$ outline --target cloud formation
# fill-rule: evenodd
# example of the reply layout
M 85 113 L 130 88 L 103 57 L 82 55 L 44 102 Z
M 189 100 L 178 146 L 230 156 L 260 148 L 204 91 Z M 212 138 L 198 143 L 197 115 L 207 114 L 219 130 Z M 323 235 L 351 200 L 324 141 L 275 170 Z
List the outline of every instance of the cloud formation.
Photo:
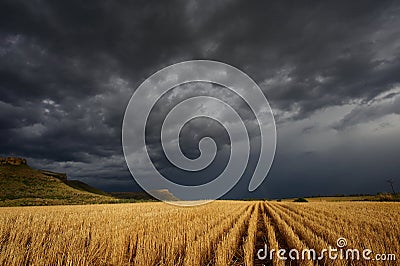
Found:
M 125 165 L 121 145 L 121 127 L 125 108 L 134 90 L 149 76 L 163 67 L 185 60 L 200 59 L 218 60 L 235 66 L 244 71 L 258 83 L 270 102 L 278 125 L 278 149 L 275 163 L 267 180 L 258 190 L 251 194 L 246 191 L 249 177 L 255 162 L 252 160 L 243 180 L 227 197 L 281 197 L 293 195 L 336 193 L 371 193 L 386 189 L 384 179 L 397 176 L 400 169 L 394 158 L 400 153 L 399 134 L 400 13 L 399 5 L 391 1 L 329 2 L 317 3 L 222 1 L 80 1 L 6 0 L 0 2 L 0 151 L 3 156 L 12 154 L 27 157 L 34 166 L 66 172 L 73 178 L 78 178 L 107 190 L 138 190 Z M 200 136 L 213 135 L 222 149 L 227 142 L 225 131 L 211 121 L 195 121 L 183 129 L 181 143 L 187 156 L 196 156 L 198 150 L 196 144 Z M 253 117 L 245 105 L 224 90 L 204 87 L 211 94 L 232 102 L 248 120 L 250 125 Z M 200 92 L 193 88 L 164 99 L 165 103 Z M 225 160 L 222 152 L 210 174 L 221 170 Z M 155 152 L 160 169 L 170 170 L 168 162 Z M 154 126 L 161 125 L 156 112 L 151 118 Z

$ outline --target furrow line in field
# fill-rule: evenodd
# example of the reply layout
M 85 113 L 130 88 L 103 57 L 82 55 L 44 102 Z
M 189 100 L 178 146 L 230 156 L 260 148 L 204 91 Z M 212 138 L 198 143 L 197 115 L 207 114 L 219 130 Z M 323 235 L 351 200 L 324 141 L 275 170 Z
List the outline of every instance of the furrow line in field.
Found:
M 348 223 L 345 219 L 332 222 L 328 222 L 324 221 L 324 226 L 318 230 L 319 233 L 323 232 L 325 234 L 331 234 L 330 241 L 335 247 L 337 238 L 344 237 L 347 239 L 348 245 L 346 248 L 356 248 L 360 249 L 369 248 L 376 246 L 374 251 L 383 253 L 390 246 L 399 246 L 398 238 L 400 234 L 398 230 L 397 221 L 389 222 L 393 220 L 383 218 L 386 213 L 384 213 L 380 216 L 373 216 L 368 219 L 376 221 L 372 224 L 371 221 L 366 221 L 354 214 L 351 209 L 347 212 L 342 212 L 343 216 L 347 215 L 353 217 L 353 223 Z M 311 215 L 303 210 L 299 212 L 308 219 L 314 219 L 314 224 L 321 223 L 321 219 L 317 220 Z M 386 235 L 386 238 L 379 238 L 374 241 L 370 240 L 376 238 L 376 235 Z M 336 232 L 335 236 L 332 236 L 332 232 Z M 378 219 L 374 219 L 373 217 L 379 217 Z M 389 230 L 389 225 L 392 225 Z M 293 206 L 294 211 L 296 211 Z
M 324 212 L 323 210 L 316 210 L 310 207 L 306 207 L 301 204 L 298 204 L 298 206 L 294 207 L 294 205 L 284 204 L 279 204 L 279 206 L 283 206 L 282 207 L 299 214 L 301 215 L 305 215 L 309 217 L 311 217 L 316 220 L 323 220 L 327 222 L 334 223 L 338 222 L 338 217 L 335 216 L 335 214 L 331 213 Z M 339 218 L 343 219 L 343 216 Z
M 284 217 L 299 235 L 304 238 L 307 243 L 313 243 L 315 240 L 314 244 L 311 244 L 311 247 L 321 254 L 322 249 L 328 249 L 330 245 L 333 248 L 337 248 L 337 244 L 336 242 L 340 235 L 331 232 L 337 232 L 337 227 L 331 228 L 325 224 L 323 220 L 313 221 L 285 208 L 284 208 L 279 204 L 271 204 L 281 211 L 281 217 Z M 326 255 L 324 259 L 320 261 L 325 265 L 347 265 L 348 262 L 339 260 L 335 261 L 328 261 Z M 357 247 L 348 242 L 346 249 L 353 249 Z M 322 227 L 321 223 L 326 225 Z
M 204 232 L 201 236 L 197 237 L 196 240 L 187 242 L 184 261 L 183 265 L 207 265 L 212 258 L 214 254 L 213 248 L 220 240 L 225 232 L 229 231 L 242 217 L 247 215 L 248 212 L 251 208 L 251 206 L 247 206 L 242 209 L 228 217 L 209 230 Z
M 254 209 L 254 205 L 253 204 L 244 215 L 240 217 L 240 218 L 228 232 L 223 232 L 221 240 L 217 243 L 215 252 L 214 257 L 213 265 L 223 265 L 223 266 L 232 264 L 232 260 L 235 255 L 240 244 L 241 243 L 243 234 L 245 234 L 249 220 Z
M 330 244 L 323 238 L 317 233 L 319 232 L 313 230 L 304 223 L 304 219 L 301 217 L 295 217 L 287 213 L 285 213 L 286 209 L 280 209 L 277 204 L 271 204 L 272 208 L 275 208 L 275 211 L 278 212 L 281 217 L 292 229 L 299 237 L 299 238 L 305 242 L 308 247 L 312 248 L 315 252 L 315 257 L 319 256 L 323 250 L 328 248 Z M 332 261 L 328 261 L 328 257 L 324 257 L 324 258 L 316 262 L 319 265 L 331 265 Z M 344 265 L 342 262 L 335 265 Z M 310 254 L 311 257 L 311 253 Z
M 322 238 L 333 247 L 335 247 L 337 239 L 341 237 L 345 237 L 353 243 L 357 243 L 357 240 L 355 239 L 357 236 L 353 234 L 348 234 L 348 232 L 355 232 L 359 231 L 359 228 L 350 224 L 345 221 L 338 220 L 334 222 L 327 221 L 322 217 L 317 217 L 307 212 L 294 209 L 287 209 L 283 210 L 283 207 L 281 207 L 283 211 L 286 211 L 288 215 L 294 219 L 301 220 L 303 224 L 308 227 L 314 232 Z
M 266 203 L 267 207 L 267 211 L 278 228 L 279 231 L 283 236 L 290 249 L 294 249 L 300 251 L 304 250 L 309 248 L 308 247 L 303 241 L 302 242 L 293 230 L 282 218 L 267 201 Z M 302 266 L 303 265 L 313 265 L 312 261 L 307 259 L 303 260 L 293 260 L 290 262 L 297 263 Z M 285 256 L 289 259 L 288 255 L 290 254 L 290 250 L 286 250 Z
M 134 259 L 135 263 L 140 263 L 150 261 L 149 266 L 153 263 L 164 265 L 182 265 L 187 258 L 186 253 L 191 244 L 196 243 L 195 239 L 197 235 L 204 236 L 205 232 L 209 232 L 209 222 L 212 221 L 210 225 L 215 225 L 214 217 L 218 220 L 224 213 L 229 215 L 226 211 L 219 212 L 215 215 L 210 214 L 209 210 L 204 214 L 205 208 L 195 212 L 187 210 L 181 211 L 180 216 L 183 218 L 175 217 L 160 217 L 160 221 L 148 221 L 152 224 L 156 224 L 161 226 L 160 228 L 152 227 L 152 232 L 148 232 L 148 226 L 144 223 L 140 228 L 139 236 L 139 241 L 136 254 Z M 217 226 L 217 230 L 222 230 L 219 228 L 226 226 L 230 227 L 230 221 L 234 219 L 237 213 L 231 213 L 225 220 L 225 222 L 220 222 Z M 200 253 L 196 249 L 192 257 L 194 260 L 199 259 Z M 201 237 L 205 247 L 206 248 L 210 238 Z M 166 219 L 170 220 L 168 229 L 165 227 Z M 239 212 L 247 207 L 237 210 L 238 214 Z M 186 228 L 191 228 L 190 232 Z
M 264 242 L 261 248 L 264 248 L 264 252 L 260 253 L 261 258 L 265 257 L 258 265 L 262 266 L 264 265 L 268 266 L 272 265 L 277 266 L 284 266 L 285 264 L 284 260 L 279 260 L 277 256 L 273 256 L 272 259 L 269 255 L 269 251 L 272 250 L 279 250 L 280 247 L 278 243 L 276 235 L 277 229 L 272 223 L 273 222 L 270 217 L 266 214 L 266 205 L 264 202 L 261 207 L 261 213 L 263 224 L 263 228 L 265 232 L 265 237 Z M 265 245 L 267 245 L 267 248 L 265 248 Z
M 247 232 L 247 236 L 243 243 L 244 261 L 244 265 L 249 266 L 253 266 L 254 264 L 254 256 L 256 244 L 256 242 L 258 230 L 260 207 L 261 204 L 258 202 L 256 203 L 255 204 L 255 208 L 250 219 L 248 228 Z
M 278 204 L 270 204 L 280 210 L 282 215 L 280 216 L 284 216 L 286 221 L 294 221 L 293 224 L 300 225 L 306 229 L 307 228 L 309 232 L 313 232 L 316 236 L 324 242 L 326 246 L 331 245 L 331 246 L 336 245 L 336 240 L 339 236 L 333 233 L 324 226 L 320 225 L 324 222 L 324 219 L 320 218 L 316 220 L 312 217 L 306 216 L 290 210 L 284 208 Z

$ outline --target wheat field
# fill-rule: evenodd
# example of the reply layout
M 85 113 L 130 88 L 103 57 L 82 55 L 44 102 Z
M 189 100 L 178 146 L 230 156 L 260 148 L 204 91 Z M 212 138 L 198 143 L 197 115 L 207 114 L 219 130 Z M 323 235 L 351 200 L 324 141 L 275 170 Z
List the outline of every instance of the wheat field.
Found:
M 0 265 L 397 265 L 396 259 L 400 259 L 400 203 L 354 202 L 311 202 L 307 203 L 248 201 L 216 201 L 199 207 L 178 207 L 162 203 L 145 203 L 98 205 L 25 207 L 8 207 L 0 208 Z M 296 257 L 296 252 L 291 252 L 292 258 L 286 253 L 286 261 L 276 255 L 279 249 L 288 250 L 295 249 L 299 251 L 313 249 L 319 254 L 329 247 L 338 248 L 338 238 L 344 238 L 347 243 L 342 249 L 372 250 L 371 260 L 351 258 L 333 259 L 326 256 L 313 260 L 306 257 Z M 396 258 L 387 256 L 385 261 L 375 261 L 375 254 L 393 254 Z M 276 251 L 270 256 L 272 250 Z

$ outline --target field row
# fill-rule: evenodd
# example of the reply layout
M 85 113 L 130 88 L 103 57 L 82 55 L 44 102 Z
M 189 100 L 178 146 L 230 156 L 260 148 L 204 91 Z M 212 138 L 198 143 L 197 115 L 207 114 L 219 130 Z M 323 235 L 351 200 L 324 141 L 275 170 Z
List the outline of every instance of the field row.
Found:
M 342 251 L 358 249 L 360 253 L 366 249 L 371 249 L 373 259 L 376 254 L 392 254 L 399 257 L 400 245 L 400 204 L 392 203 L 363 203 L 359 202 L 337 203 L 287 203 L 267 202 L 218 201 L 199 207 L 176 207 L 161 203 L 148 203 L 101 205 L 0 208 L 0 265 L 349 265 L 349 259 L 331 259 L 323 250 L 331 247 Z M 383 261 L 357 259 L 353 257 L 350 265 L 396 265 L 394 259 Z M 316 254 L 313 261 L 312 253 L 302 257 L 302 252 L 314 250 Z M 278 250 L 286 251 L 278 256 Z

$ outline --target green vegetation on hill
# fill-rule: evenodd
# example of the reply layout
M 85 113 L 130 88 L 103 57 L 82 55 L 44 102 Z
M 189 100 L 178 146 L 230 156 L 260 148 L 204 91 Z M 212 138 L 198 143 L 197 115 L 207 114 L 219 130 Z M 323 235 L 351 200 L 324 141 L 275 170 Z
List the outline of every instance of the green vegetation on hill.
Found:
M 74 180 L 63 180 L 58 178 L 53 175 L 49 175 L 47 171 L 36 170 L 31 168 L 27 165 L 0 165 L 0 206 L 45 205 L 78 204 L 101 203 L 109 203 L 118 202 L 119 200 L 107 195 L 107 194 L 84 183 Z

